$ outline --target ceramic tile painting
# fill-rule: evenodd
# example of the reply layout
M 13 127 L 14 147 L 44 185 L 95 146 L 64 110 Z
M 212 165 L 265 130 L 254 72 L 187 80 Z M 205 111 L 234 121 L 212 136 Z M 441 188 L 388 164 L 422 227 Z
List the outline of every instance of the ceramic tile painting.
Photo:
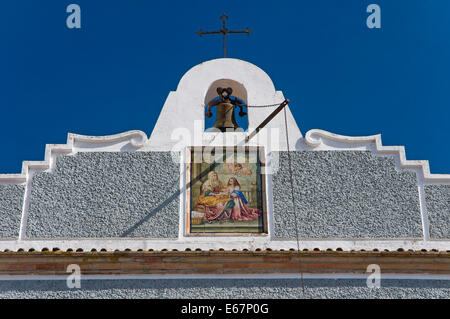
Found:
M 190 186 L 188 191 L 189 205 L 187 220 L 188 234 L 194 235 L 235 234 L 266 234 L 266 221 L 264 195 L 264 180 L 262 170 L 261 149 L 255 148 L 229 149 L 223 148 L 206 151 L 201 148 L 191 148 L 190 153 L 189 182 Z

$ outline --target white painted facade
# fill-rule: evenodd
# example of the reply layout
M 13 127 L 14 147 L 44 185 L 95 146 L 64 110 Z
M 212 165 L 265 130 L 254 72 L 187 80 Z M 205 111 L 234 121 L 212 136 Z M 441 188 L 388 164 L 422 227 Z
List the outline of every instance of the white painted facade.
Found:
M 179 236 L 177 240 L 135 239 L 78 239 L 56 240 L 26 240 L 25 236 L 32 176 L 37 171 L 53 171 L 56 157 L 60 155 L 73 155 L 80 152 L 123 152 L 146 151 L 168 151 L 177 150 L 184 154 L 187 146 L 204 146 L 209 145 L 234 146 L 244 139 L 248 133 L 204 133 L 204 121 L 205 105 L 213 96 L 217 86 L 232 84 L 237 88 L 233 94 L 241 98 L 250 105 L 263 105 L 281 103 L 285 98 L 282 92 L 276 90 L 269 76 L 262 70 L 253 64 L 235 59 L 216 59 L 199 64 L 191 69 L 182 77 L 176 91 L 170 92 L 150 138 L 143 131 L 130 131 L 119 134 L 99 137 L 78 135 L 70 133 L 66 144 L 50 144 L 46 146 L 45 160 L 40 162 L 23 162 L 22 174 L 0 174 L 0 184 L 22 184 L 26 185 L 19 239 L 0 241 L 0 250 L 39 249 L 47 248 L 95 250 L 105 249 L 111 251 L 118 249 L 144 250 L 227 249 L 296 249 L 297 241 L 273 240 L 272 230 L 272 213 L 271 176 L 267 175 L 267 202 L 269 222 L 269 234 L 265 236 L 242 236 L 236 237 L 218 236 L 213 239 L 202 237 L 186 237 L 184 231 L 185 227 L 186 192 L 182 189 L 186 186 L 185 164 L 180 164 L 180 223 Z M 301 240 L 301 247 L 307 249 L 317 249 L 369 250 L 426 249 L 449 250 L 450 240 L 430 240 L 427 230 L 427 213 L 423 201 L 423 186 L 430 184 L 450 184 L 450 174 L 430 174 L 428 161 L 410 161 L 406 159 L 404 148 L 397 146 L 382 146 L 380 135 L 361 137 L 351 137 L 333 134 L 322 130 L 311 130 L 303 137 L 288 107 L 286 109 L 290 150 L 307 150 L 311 151 L 332 150 L 353 150 L 370 151 L 378 156 L 394 156 L 398 170 L 408 169 L 417 172 L 424 236 L 422 240 Z M 276 131 L 275 140 L 256 138 L 248 145 L 264 146 L 267 155 L 270 151 L 287 150 L 284 112 L 280 112 L 258 136 L 260 137 Z M 277 106 L 267 108 L 248 108 L 249 132 L 263 121 Z M 225 136 L 232 138 L 221 140 Z

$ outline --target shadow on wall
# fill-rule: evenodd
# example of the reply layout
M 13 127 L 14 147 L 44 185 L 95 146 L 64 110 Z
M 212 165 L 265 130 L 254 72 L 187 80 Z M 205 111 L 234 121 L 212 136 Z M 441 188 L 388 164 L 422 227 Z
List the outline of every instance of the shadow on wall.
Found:
M 157 207 L 136 223 L 123 233 L 122 233 L 120 237 L 127 237 L 130 235 L 147 221 L 151 216 L 156 214 L 164 208 L 170 203 L 177 198 L 180 194 L 184 192 L 188 189 L 194 184 L 199 181 L 209 173 L 210 171 L 215 169 L 219 164 L 219 163 L 214 162 L 203 171 L 199 175 L 193 179 L 183 187 L 174 193 L 163 202 Z M 227 153 L 224 153 L 224 157 L 225 155 Z M 177 184 L 179 183 L 177 180 Z M 174 187 L 177 185 L 173 185 Z

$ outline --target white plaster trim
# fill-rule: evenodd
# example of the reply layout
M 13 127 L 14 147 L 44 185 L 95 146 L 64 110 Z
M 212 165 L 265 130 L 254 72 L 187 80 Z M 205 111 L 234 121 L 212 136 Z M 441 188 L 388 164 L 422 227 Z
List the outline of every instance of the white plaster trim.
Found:
M 425 241 L 430 240 L 429 227 L 429 223 L 428 214 L 426 206 L 425 193 L 424 186 L 422 185 L 418 185 L 419 202 L 420 208 L 422 225 L 423 229 L 423 236 Z
M 267 212 L 266 217 L 267 215 L 268 234 L 270 239 L 273 240 L 275 237 L 274 223 L 275 225 L 274 216 L 273 193 L 273 185 L 272 174 L 265 174 L 266 184 L 266 206 Z M 272 164 L 272 153 L 268 153 L 268 149 L 265 149 L 265 160 L 266 158 L 265 169 L 266 171 L 270 171 Z
M 77 152 L 100 151 L 123 151 L 124 146 L 130 145 L 129 150 L 136 150 L 145 146 L 148 141 L 146 133 L 138 130 L 134 130 L 118 134 L 103 136 L 90 136 L 68 133 L 67 144 L 47 144 L 45 150 L 45 156 L 44 161 L 24 161 L 22 167 L 22 174 L 0 174 L 0 184 L 22 184 L 27 182 L 27 176 L 31 170 L 42 171 L 53 170 L 55 162 L 55 157 L 59 154 L 73 154 Z M 109 148 L 105 150 L 105 146 Z
M 205 251 L 222 249 L 227 250 L 231 250 L 235 249 L 239 251 L 245 249 L 252 251 L 259 249 L 264 250 L 268 248 L 274 250 L 297 250 L 297 240 L 272 240 L 267 236 L 252 237 L 250 236 L 233 237 L 223 236 L 215 236 L 213 242 L 211 237 L 184 237 L 177 239 L 146 239 L 138 238 L 134 239 L 122 238 L 98 239 L 71 239 L 49 240 L 6 240 L 0 241 L 0 251 L 8 250 L 15 251 L 22 249 L 26 251 L 33 249 L 40 252 L 44 247 L 50 250 L 57 248 L 63 251 L 70 249 L 74 250 L 81 249 L 84 251 L 98 250 L 105 249 L 109 251 L 129 249 L 135 251 L 139 249 L 146 250 L 152 249 L 158 251 L 165 249 L 183 251 L 187 249 L 193 250 L 200 249 Z M 429 240 L 425 241 L 421 239 L 389 240 L 367 239 L 358 240 L 340 239 L 332 240 L 299 240 L 301 250 L 306 249 L 311 250 L 315 249 L 324 250 L 330 249 L 333 250 L 342 249 L 343 251 L 360 250 L 364 250 L 369 251 L 373 249 L 395 251 L 400 248 L 404 250 L 429 250 L 445 251 L 450 250 L 450 240 Z
M 35 172 L 29 171 L 26 180 L 25 190 L 23 202 L 22 213 L 19 231 L 19 240 L 24 240 L 26 235 L 26 229 L 28 217 L 31 193 L 31 185 L 34 173 Z
M 181 239 L 186 238 L 186 217 L 187 195 L 187 191 L 186 187 L 187 183 L 187 169 L 188 171 L 187 162 L 187 148 L 180 152 L 180 188 L 179 203 L 180 201 L 179 208 L 179 233 L 178 238 Z
M 418 169 L 421 173 L 424 182 L 443 183 L 450 183 L 450 174 L 430 174 L 429 163 L 427 160 L 407 160 L 404 146 L 382 146 L 381 134 L 359 137 L 344 136 L 317 129 L 312 129 L 305 134 L 304 142 L 312 148 L 317 148 L 325 144 L 327 140 L 330 141 L 340 143 L 347 145 L 374 144 L 376 153 L 394 155 L 399 158 L 400 167 L 404 169 Z M 332 148 L 326 147 L 323 149 L 334 149 Z
M 235 279 L 301 279 L 300 274 L 270 274 L 265 273 L 261 274 L 224 274 L 220 275 L 208 274 L 191 274 L 181 275 L 177 274 L 157 275 L 81 275 L 81 280 L 171 280 L 194 279 L 214 279 L 218 280 Z M 381 280 L 386 279 L 395 279 L 406 280 L 410 279 L 417 280 L 450 280 L 450 275 L 404 274 L 399 274 L 381 273 Z M 52 281 L 53 280 L 68 280 L 66 275 L 41 276 L 39 275 L 0 275 L 0 281 L 21 281 L 44 280 Z M 327 274 L 315 274 L 303 273 L 303 279 L 366 279 L 372 273 L 365 274 L 349 274 L 345 273 Z
M 143 131 L 136 130 L 129 131 L 117 134 L 105 136 L 89 136 L 69 133 L 68 140 L 72 141 L 75 145 L 77 142 L 97 145 L 106 143 L 121 142 L 125 141 L 130 142 L 131 146 L 132 146 L 136 149 L 143 147 L 148 140 L 147 135 Z

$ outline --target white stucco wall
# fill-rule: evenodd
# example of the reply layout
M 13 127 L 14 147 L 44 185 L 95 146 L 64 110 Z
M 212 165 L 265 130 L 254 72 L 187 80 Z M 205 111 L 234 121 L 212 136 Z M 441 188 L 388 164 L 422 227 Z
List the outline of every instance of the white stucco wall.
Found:
M 225 134 L 221 133 L 204 133 L 205 100 L 210 99 L 210 94 L 207 94 L 212 84 L 219 80 L 229 79 L 238 82 L 245 88 L 246 92 L 237 86 L 233 87 L 234 91 L 233 95 L 241 97 L 250 105 L 268 105 L 283 102 L 285 98 L 282 92 L 276 90 L 270 77 L 260 68 L 248 62 L 236 59 L 224 58 L 207 61 L 193 67 L 183 76 L 179 83 L 176 91 L 170 93 L 164 105 L 149 141 L 149 149 L 154 150 L 170 151 L 176 145 L 181 146 L 219 145 L 234 146 L 263 121 L 269 114 L 275 110 L 276 106 L 265 108 L 248 108 L 249 132 L 238 134 L 226 134 L 229 139 L 225 139 Z M 286 150 L 285 119 L 282 111 L 260 132 L 258 137 L 251 141 L 249 145 L 258 145 L 267 147 L 267 151 L 276 150 Z M 286 107 L 290 148 L 294 149 L 297 142 L 303 137 L 288 106 Z M 264 137 L 271 128 L 278 128 L 280 133 L 271 135 L 276 141 L 269 142 Z M 186 139 L 180 143 L 180 136 L 187 137 L 189 134 L 190 140 Z M 200 138 L 194 139 L 195 132 L 200 133 Z

